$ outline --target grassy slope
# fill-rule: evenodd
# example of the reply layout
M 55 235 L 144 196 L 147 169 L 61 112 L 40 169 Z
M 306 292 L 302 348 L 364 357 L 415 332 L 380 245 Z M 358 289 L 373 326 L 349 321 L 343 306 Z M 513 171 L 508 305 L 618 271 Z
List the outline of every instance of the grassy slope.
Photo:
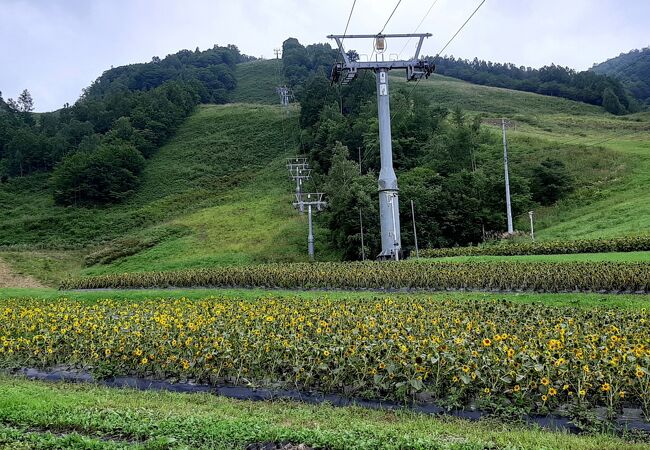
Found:
M 474 423 L 452 418 L 438 418 L 401 411 L 373 411 L 356 407 L 336 408 L 325 405 L 316 406 L 282 401 L 258 403 L 226 399 L 207 394 L 181 394 L 165 392 L 141 392 L 84 385 L 49 384 L 0 376 L 0 448 L 245 448 L 247 444 L 257 442 L 290 442 L 334 449 L 437 448 L 481 449 L 486 448 L 545 448 L 590 449 L 644 448 L 606 435 L 580 436 L 488 421 Z
M 155 247 L 120 261 L 117 265 L 93 268 L 88 272 L 168 269 L 216 264 L 263 262 L 269 260 L 294 261 L 303 259 L 306 236 L 306 219 L 291 209 L 291 184 L 287 178 L 284 158 L 295 153 L 297 146 L 297 113 L 295 109 L 288 112 L 276 106 L 236 104 L 221 106 L 203 106 L 187 120 L 172 140 L 158 151 L 147 164 L 142 185 L 137 194 L 125 204 L 104 208 L 64 208 L 53 205 L 48 192 L 46 177 L 38 176 L 15 180 L 0 188 L 0 201 L 5 207 L 5 219 L 0 224 L 0 244 L 14 244 L 14 249 L 0 252 L 0 256 L 21 272 L 34 274 L 53 285 L 66 274 L 80 272 L 82 254 L 104 246 L 111 239 L 127 236 L 141 240 L 155 233 L 167 236 Z M 77 251 L 38 250 L 39 244 L 46 247 L 62 246 L 83 248 Z
M 53 205 L 46 176 L 40 175 L 18 179 L 0 186 L 0 204 L 5 212 L 0 220 L 0 245 L 15 245 L 14 251 L 3 250 L 0 255 L 19 272 L 35 275 L 50 285 L 69 273 L 80 273 L 82 256 L 113 239 L 127 236 L 139 241 L 158 234 L 165 236 L 156 246 L 110 265 L 85 269 L 88 274 L 122 271 L 170 269 L 218 264 L 261 262 L 269 260 L 292 261 L 304 258 L 305 218 L 296 215 L 289 206 L 291 188 L 286 180 L 283 158 L 298 149 L 297 110 L 285 115 L 274 103 L 279 62 L 274 59 L 243 64 L 238 67 L 239 84 L 233 95 L 235 100 L 258 103 L 202 107 L 184 123 L 177 135 L 148 162 L 141 190 L 125 204 L 106 208 L 64 208 Z M 517 128 L 509 132 L 510 153 L 513 166 L 519 162 L 553 156 L 563 159 L 573 170 L 583 188 L 559 206 L 537 210 L 536 234 L 540 239 L 606 236 L 650 230 L 650 113 L 618 118 L 605 113 L 598 107 L 547 96 L 476 85 L 436 75 L 418 84 L 415 90 L 429 97 L 433 103 L 449 108 L 460 106 L 470 112 L 495 117 L 505 115 L 516 120 Z M 405 85 L 402 75 L 391 77 L 395 88 Z M 518 229 L 527 230 L 527 218 L 518 220 Z M 80 249 L 73 251 L 51 250 L 61 246 Z M 316 251 L 325 258 L 332 257 L 322 248 Z M 321 230 L 316 242 L 323 242 Z
M 287 179 L 284 159 L 295 147 L 295 113 L 282 119 L 287 113 L 274 106 L 233 105 L 218 107 L 204 107 L 185 124 L 171 143 L 161 149 L 151 163 L 143 191 L 139 196 L 154 196 L 162 189 L 201 194 L 213 199 L 212 204 L 203 206 L 190 213 L 179 215 L 169 220 L 168 225 L 189 230 L 186 235 L 164 241 L 155 247 L 119 261 L 109 266 L 98 266 L 83 271 L 88 274 L 148 270 L 162 270 L 225 264 L 241 264 L 270 261 L 296 261 L 304 259 L 303 242 L 306 238 L 306 218 L 295 213 L 291 206 L 291 185 Z
M 435 76 L 420 83 L 416 90 L 431 99 L 432 103 L 449 108 L 459 106 L 468 111 L 492 117 L 505 116 L 517 122 L 517 128 L 509 131 L 509 148 L 511 164 L 516 165 L 519 159 L 535 158 L 539 155 L 559 157 L 565 161 L 585 187 L 555 207 L 543 208 L 537 211 L 536 235 L 541 239 L 566 239 L 614 236 L 650 230 L 650 155 L 650 115 L 646 113 L 617 117 L 603 112 L 601 108 L 563 99 L 510 90 L 476 85 L 440 76 Z M 527 217 L 522 217 L 517 221 L 518 229 L 528 230 Z M 404 84 L 402 77 L 394 77 L 395 85 Z M 501 129 L 495 128 L 495 134 Z
M 242 103 L 251 103 L 275 105 L 279 103 L 279 98 L 275 90 L 280 85 L 282 65 L 282 60 L 263 60 L 261 61 L 254 61 L 237 65 L 236 73 L 237 81 L 237 85 L 232 95 L 232 101 Z

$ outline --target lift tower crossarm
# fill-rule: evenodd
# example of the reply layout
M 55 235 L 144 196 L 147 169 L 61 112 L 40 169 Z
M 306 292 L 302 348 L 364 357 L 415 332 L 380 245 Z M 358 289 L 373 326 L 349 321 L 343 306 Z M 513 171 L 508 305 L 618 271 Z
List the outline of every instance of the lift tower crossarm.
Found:
M 387 68 L 405 68 L 409 65 L 418 60 L 420 52 L 424 39 L 432 36 L 432 33 L 421 33 L 419 34 L 390 34 L 374 35 L 370 34 L 352 35 L 328 35 L 327 38 L 335 40 L 345 63 L 348 68 L 368 69 L 376 69 L 378 63 Z M 414 57 L 406 61 L 380 61 L 372 62 L 350 61 L 343 47 L 343 39 L 353 39 L 357 38 L 364 39 L 374 39 L 378 37 L 389 38 L 419 38 Z

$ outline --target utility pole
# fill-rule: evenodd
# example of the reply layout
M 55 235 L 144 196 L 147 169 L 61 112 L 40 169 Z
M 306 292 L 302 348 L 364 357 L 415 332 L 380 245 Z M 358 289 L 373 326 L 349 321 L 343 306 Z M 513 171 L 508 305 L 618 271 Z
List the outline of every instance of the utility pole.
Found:
M 381 168 L 378 181 L 382 250 L 377 259 L 384 260 L 399 260 L 401 245 L 398 192 L 397 179 L 393 168 L 392 153 L 391 121 L 389 99 L 389 79 L 388 74 L 391 69 L 405 69 L 407 81 L 419 80 L 423 77 L 427 78 L 434 71 L 434 66 L 428 62 L 418 59 L 424 39 L 432 35 L 427 34 L 355 35 L 329 35 L 328 38 L 335 39 L 343 60 L 333 66 L 331 74 L 332 83 L 348 84 L 357 77 L 360 70 L 370 70 L 375 72 L 378 109 Z M 415 53 L 412 59 L 406 60 L 385 60 L 386 38 L 413 38 L 419 38 Z M 375 61 L 352 61 L 343 48 L 343 39 L 374 39 L 374 45 Z
M 277 48 L 276 48 L 273 50 L 276 57 L 276 59 L 280 59 L 281 49 Z
M 364 236 L 362 214 L 361 208 L 359 206 L 359 217 L 360 225 L 361 241 L 362 261 L 365 261 L 365 253 Z
M 417 237 L 416 222 L 415 220 L 414 203 L 412 199 L 410 202 L 411 203 L 412 221 L 413 223 L 414 241 L 416 253 L 416 258 L 419 258 L 419 253 Z
M 529 211 L 528 213 L 530 221 L 530 229 L 531 239 L 534 243 L 535 242 L 534 231 L 533 221 L 534 217 L 534 211 Z
M 303 193 L 303 182 L 309 179 L 311 174 L 311 170 L 308 165 L 306 157 L 297 156 L 287 159 L 287 166 L 290 176 L 296 183 L 295 202 L 292 203 L 294 207 L 303 213 L 306 206 L 308 213 L 308 253 L 311 260 L 314 260 L 314 245 L 313 222 L 312 217 L 314 208 L 319 211 L 326 207 L 326 203 L 323 199 L 323 193 Z
M 361 148 L 359 145 L 358 150 L 358 154 L 359 170 L 359 174 L 362 175 L 362 163 L 361 152 Z
M 296 202 L 293 203 L 294 207 L 303 211 L 306 205 L 308 213 L 308 253 L 311 260 L 314 260 L 314 244 L 313 223 L 312 219 L 313 209 L 320 211 L 328 205 L 323 200 L 323 193 L 307 193 L 303 194 L 300 194 L 296 194 Z
M 508 157 L 507 149 L 506 130 L 506 121 L 503 117 L 501 120 L 502 130 L 502 134 L 504 153 L 504 162 L 505 182 L 506 200 L 507 218 L 508 234 L 511 235 L 514 233 L 511 205 L 510 187 L 509 180 Z

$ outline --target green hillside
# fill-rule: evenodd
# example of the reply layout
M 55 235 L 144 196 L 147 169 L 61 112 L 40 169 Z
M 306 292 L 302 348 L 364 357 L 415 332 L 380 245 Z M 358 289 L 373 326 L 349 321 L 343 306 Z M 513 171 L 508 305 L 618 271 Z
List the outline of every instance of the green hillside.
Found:
M 119 206 L 84 208 L 54 206 L 46 175 L 15 178 L 0 186 L 0 203 L 4 211 L 0 224 L 0 257 L 20 272 L 31 274 L 52 285 L 68 274 L 96 274 L 120 271 L 156 270 L 275 261 L 305 260 L 306 219 L 291 209 L 291 185 L 287 178 L 283 159 L 297 152 L 299 139 L 297 106 L 288 112 L 275 105 L 279 63 L 275 59 L 241 64 L 237 67 L 238 85 L 233 94 L 235 100 L 248 103 L 200 106 L 171 139 L 147 163 L 141 187 L 133 197 Z M 574 174 L 580 188 L 557 206 L 537 210 L 536 235 L 541 239 L 566 239 L 627 234 L 650 230 L 650 117 L 647 113 L 618 117 L 608 114 L 601 108 L 559 98 L 472 84 L 438 75 L 415 86 L 416 92 L 426 95 L 434 104 L 449 108 L 459 106 L 471 113 L 493 118 L 506 116 L 517 125 L 509 131 L 511 164 L 553 156 L 564 161 Z M 322 260 L 334 258 L 324 247 L 323 230 L 318 230 L 317 251 Z M 413 87 L 396 74 L 392 77 L 393 89 Z M 527 218 L 519 218 L 517 229 L 528 230 Z
M 55 206 L 50 197 L 46 177 L 37 176 L 15 179 L 1 187 L 0 196 L 5 212 L 5 218 L 0 225 L 0 239 L 5 246 L 0 256 L 23 273 L 32 273 L 52 284 L 68 273 L 75 273 L 83 268 L 82 258 L 90 253 L 94 259 L 103 258 L 107 262 L 126 253 L 137 254 L 120 258 L 112 265 L 96 265 L 87 272 L 147 270 L 222 264 L 260 262 L 271 260 L 293 261 L 305 259 L 306 219 L 291 208 L 291 184 L 286 175 L 285 158 L 295 153 L 297 145 L 297 115 L 295 109 L 289 112 L 275 106 L 234 104 L 222 106 L 202 106 L 186 122 L 171 141 L 160 149 L 147 165 L 143 183 L 137 194 L 125 204 L 103 208 L 70 208 Z
M 609 75 L 620 80 L 627 89 L 641 102 L 650 106 L 650 46 L 640 50 L 636 49 L 626 53 L 622 53 L 618 56 L 607 60 L 599 64 L 593 66 L 590 70 L 599 74 Z
M 450 108 L 459 106 L 471 112 L 496 118 L 504 116 L 516 122 L 516 127 L 508 131 L 510 158 L 512 165 L 526 158 L 542 158 L 551 155 L 565 162 L 577 178 L 580 188 L 572 195 L 555 206 L 537 210 L 536 236 L 542 239 L 569 239 L 614 236 L 650 230 L 650 190 L 646 188 L 650 182 L 650 118 L 646 112 L 621 117 L 606 113 L 602 108 L 564 99 L 504 89 L 475 85 L 446 77 L 434 76 L 419 83 L 415 90 L 428 96 L 434 104 Z M 518 229 L 529 230 L 527 215 L 518 221 Z M 393 77 L 394 85 L 405 84 L 402 77 Z M 495 133 L 500 133 L 500 127 L 494 127 Z
M 267 104 L 276 104 L 280 101 L 275 89 L 281 84 L 282 77 L 281 73 L 282 67 L 282 59 L 274 60 L 261 60 L 238 64 L 236 68 L 237 85 L 232 94 L 233 102 Z

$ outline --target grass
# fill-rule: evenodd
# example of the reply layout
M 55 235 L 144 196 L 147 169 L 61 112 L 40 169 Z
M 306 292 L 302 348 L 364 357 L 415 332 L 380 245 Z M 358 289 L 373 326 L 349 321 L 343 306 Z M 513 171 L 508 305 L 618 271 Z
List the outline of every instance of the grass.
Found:
M 261 60 L 238 64 L 236 70 L 237 85 L 232 94 L 232 98 L 233 102 L 246 103 L 268 104 L 271 105 L 279 104 L 279 97 L 275 90 L 282 82 L 282 60 L 273 60 Z
M 496 299 L 503 299 L 515 302 L 530 303 L 538 303 L 548 306 L 570 306 L 586 308 L 600 307 L 634 309 L 650 307 L 650 295 L 578 293 L 498 293 L 472 292 L 432 292 L 410 293 L 371 291 L 337 291 L 309 290 L 229 289 L 113 289 L 86 291 L 75 290 L 64 291 L 48 288 L 0 288 L 0 299 L 13 298 L 34 298 L 48 300 L 54 302 L 61 298 L 91 302 L 109 298 L 117 300 L 142 301 L 154 298 L 174 298 L 203 299 L 213 297 L 230 297 L 250 301 L 266 296 L 283 297 L 296 297 L 308 299 L 319 298 L 325 296 L 337 300 L 353 299 L 371 301 L 378 298 L 405 296 L 412 298 L 459 299 L 470 301 L 480 301 Z
M 423 261 L 448 261 L 465 262 L 488 261 L 498 261 L 502 260 L 507 261 L 538 262 L 560 262 L 583 261 L 605 261 L 628 262 L 637 262 L 650 261 L 650 252 L 638 251 L 640 252 L 622 252 L 600 253 L 567 254 L 551 255 L 526 255 L 504 256 L 464 256 L 437 258 L 422 258 Z
M 439 418 L 402 411 L 377 411 L 354 407 L 336 408 L 326 405 L 312 405 L 280 401 L 258 403 L 221 398 L 208 394 L 182 394 L 166 392 L 138 392 L 126 389 L 112 389 L 90 385 L 50 384 L 0 376 L 0 448 L 214 448 L 227 449 L 244 448 L 247 444 L 257 442 L 285 442 L 302 443 L 319 448 L 344 449 L 448 448 L 452 449 L 515 448 L 593 449 L 644 448 L 642 444 L 634 444 L 609 435 L 580 436 L 491 421 L 470 422 L 452 418 Z
M 41 281 L 43 284 L 56 287 L 61 280 L 78 273 L 82 267 L 82 252 L 74 250 L 67 251 L 57 250 L 15 250 L 13 251 L 0 251 L 0 259 L 7 261 L 18 275 L 24 275 L 31 276 Z

